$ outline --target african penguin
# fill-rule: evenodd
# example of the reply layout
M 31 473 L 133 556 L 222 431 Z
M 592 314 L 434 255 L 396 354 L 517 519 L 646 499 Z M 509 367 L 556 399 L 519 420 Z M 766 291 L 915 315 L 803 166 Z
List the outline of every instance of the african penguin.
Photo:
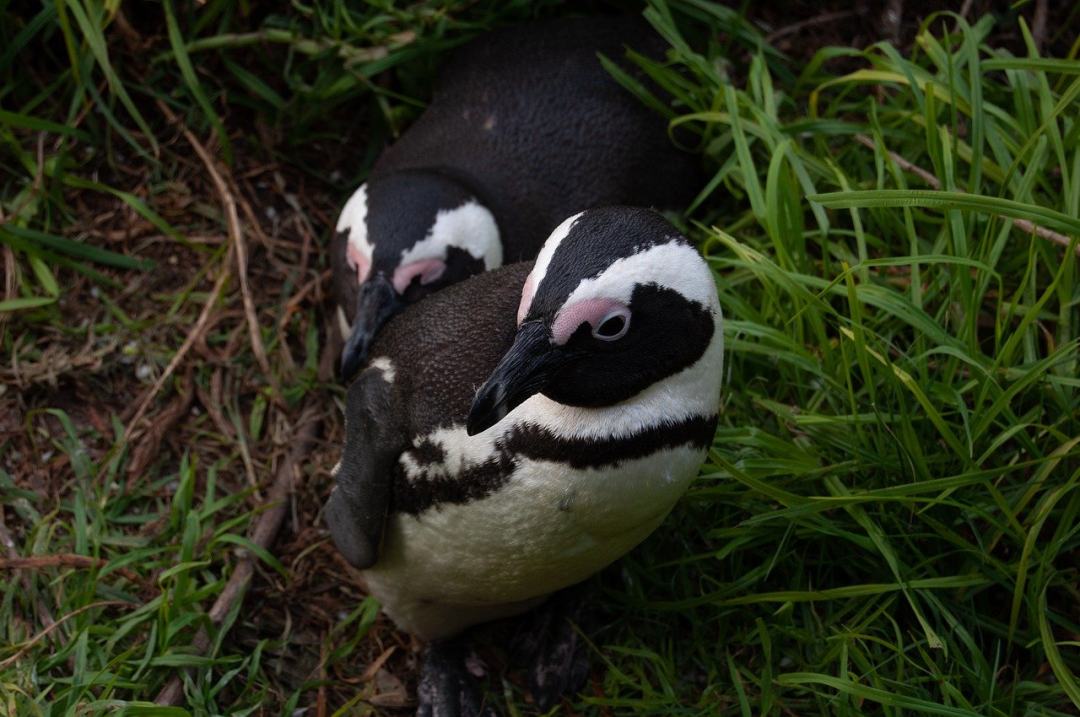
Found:
M 612 207 L 584 211 L 559 224 L 533 263 L 516 263 L 471 278 L 415 304 L 389 321 L 372 346 L 372 359 L 347 390 L 345 446 L 325 515 L 337 548 L 363 573 L 369 589 L 400 628 L 428 641 L 450 638 L 471 625 L 524 612 L 553 592 L 583 580 L 636 546 L 660 524 L 697 472 L 714 435 L 718 417 L 723 353 L 722 317 L 713 276 L 696 249 L 659 214 L 642 208 Z
M 626 71 L 640 76 L 624 58 L 627 48 L 661 59 L 666 44 L 642 19 L 629 17 L 562 19 L 503 29 L 479 37 L 454 53 L 425 112 L 377 161 L 366 183 L 357 189 L 341 212 L 331 250 L 335 289 L 342 311 L 342 330 L 348 338 L 342 355 L 341 372 L 348 379 L 362 363 L 374 334 L 402 306 L 471 275 L 509 263 L 534 258 L 551 230 L 566 216 L 590 207 L 617 204 L 679 208 L 686 205 L 700 187 L 697 158 L 677 148 L 668 137 L 665 119 L 620 87 L 600 63 L 598 52 L 623 65 Z

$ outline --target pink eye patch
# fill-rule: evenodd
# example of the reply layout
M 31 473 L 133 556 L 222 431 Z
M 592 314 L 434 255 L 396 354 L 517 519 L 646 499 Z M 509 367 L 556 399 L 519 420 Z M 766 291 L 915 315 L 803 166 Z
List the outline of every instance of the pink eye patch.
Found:
M 363 283 L 366 279 L 370 271 L 371 265 L 370 259 L 365 255 L 351 243 L 347 244 L 346 258 L 347 264 L 356 271 L 358 283 Z
M 392 283 L 398 294 L 402 294 L 415 278 L 419 277 L 421 285 L 427 285 L 439 279 L 445 271 L 446 265 L 444 261 L 437 259 L 429 259 L 414 262 L 398 267 L 393 274 Z
M 522 296 L 519 305 L 517 315 L 517 323 L 520 327 L 531 305 L 535 292 L 534 274 L 530 272 L 522 288 Z
M 605 319 L 617 314 L 624 317 L 624 321 L 628 322 L 630 313 L 628 308 L 620 302 L 605 298 L 594 298 L 585 300 L 563 307 L 559 312 L 552 326 L 552 334 L 553 342 L 557 345 L 564 345 L 578 328 L 584 323 L 588 323 L 594 331 L 598 328 Z

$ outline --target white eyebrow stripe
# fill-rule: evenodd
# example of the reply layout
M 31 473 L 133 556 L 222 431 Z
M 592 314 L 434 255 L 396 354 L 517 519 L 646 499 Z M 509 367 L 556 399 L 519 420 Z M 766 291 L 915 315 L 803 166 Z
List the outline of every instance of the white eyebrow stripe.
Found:
M 705 262 L 695 248 L 684 242 L 670 241 L 665 243 L 654 245 L 633 255 L 616 260 L 598 276 L 582 280 L 563 304 L 563 308 L 591 299 L 610 299 L 629 305 L 636 286 L 650 284 L 673 290 L 687 299 L 698 303 L 707 308 L 715 310 L 719 307 L 715 281 Z
M 367 210 L 367 196 L 366 183 L 360 186 L 347 201 L 340 214 L 336 227 L 337 232 L 348 231 L 348 243 L 354 247 L 364 256 L 370 260 L 373 256 L 374 246 L 369 242 L 366 222 Z
M 452 246 L 465 250 L 475 259 L 483 259 L 486 271 L 502 266 L 503 252 L 498 228 L 494 217 L 490 211 L 475 200 L 469 200 L 457 208 L 438 210 L 433 224 L 424 238 L 408 249 L 402 251 L 399 267 L 413 262 L 432 258 L 447 259 L 447 248 Z
M 533 268 L 523 287 L 523 292 L 519 308 L 518 316 L 522 318 L 527 315 L 536 292 L 539 288 L 546 274 L 555 251 L 570 232 L 575 222 L 585 213 L 580 212 L 567 218 L 552 231 L 536 258 Z

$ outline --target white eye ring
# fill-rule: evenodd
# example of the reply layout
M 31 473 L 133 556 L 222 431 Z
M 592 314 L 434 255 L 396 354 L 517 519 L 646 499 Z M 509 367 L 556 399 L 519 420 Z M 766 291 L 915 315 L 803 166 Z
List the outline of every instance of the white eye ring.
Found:
M 619 306 L 608 312 L 596 325 L 591 327 L 591 335 L 596 339 L 609 342 L 620 339 L 625 336 L 629 329 L 630 325 L 631 312 L 626 306 Z M 621 325 L 616 333 L 601 333 L 601 330 L 610 320 L 617 319 L 621 320 Z

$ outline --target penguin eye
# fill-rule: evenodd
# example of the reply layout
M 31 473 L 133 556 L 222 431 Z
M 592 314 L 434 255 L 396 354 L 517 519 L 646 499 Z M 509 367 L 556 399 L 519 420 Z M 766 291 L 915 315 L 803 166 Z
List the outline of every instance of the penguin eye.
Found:
M 630 313 L 628 308 L 620 306 L 615 308 L 606 314 L 592 329 L 592 336 L 598 340 L 607 341 L 614 341 L 624 337 L 630 326 Z

